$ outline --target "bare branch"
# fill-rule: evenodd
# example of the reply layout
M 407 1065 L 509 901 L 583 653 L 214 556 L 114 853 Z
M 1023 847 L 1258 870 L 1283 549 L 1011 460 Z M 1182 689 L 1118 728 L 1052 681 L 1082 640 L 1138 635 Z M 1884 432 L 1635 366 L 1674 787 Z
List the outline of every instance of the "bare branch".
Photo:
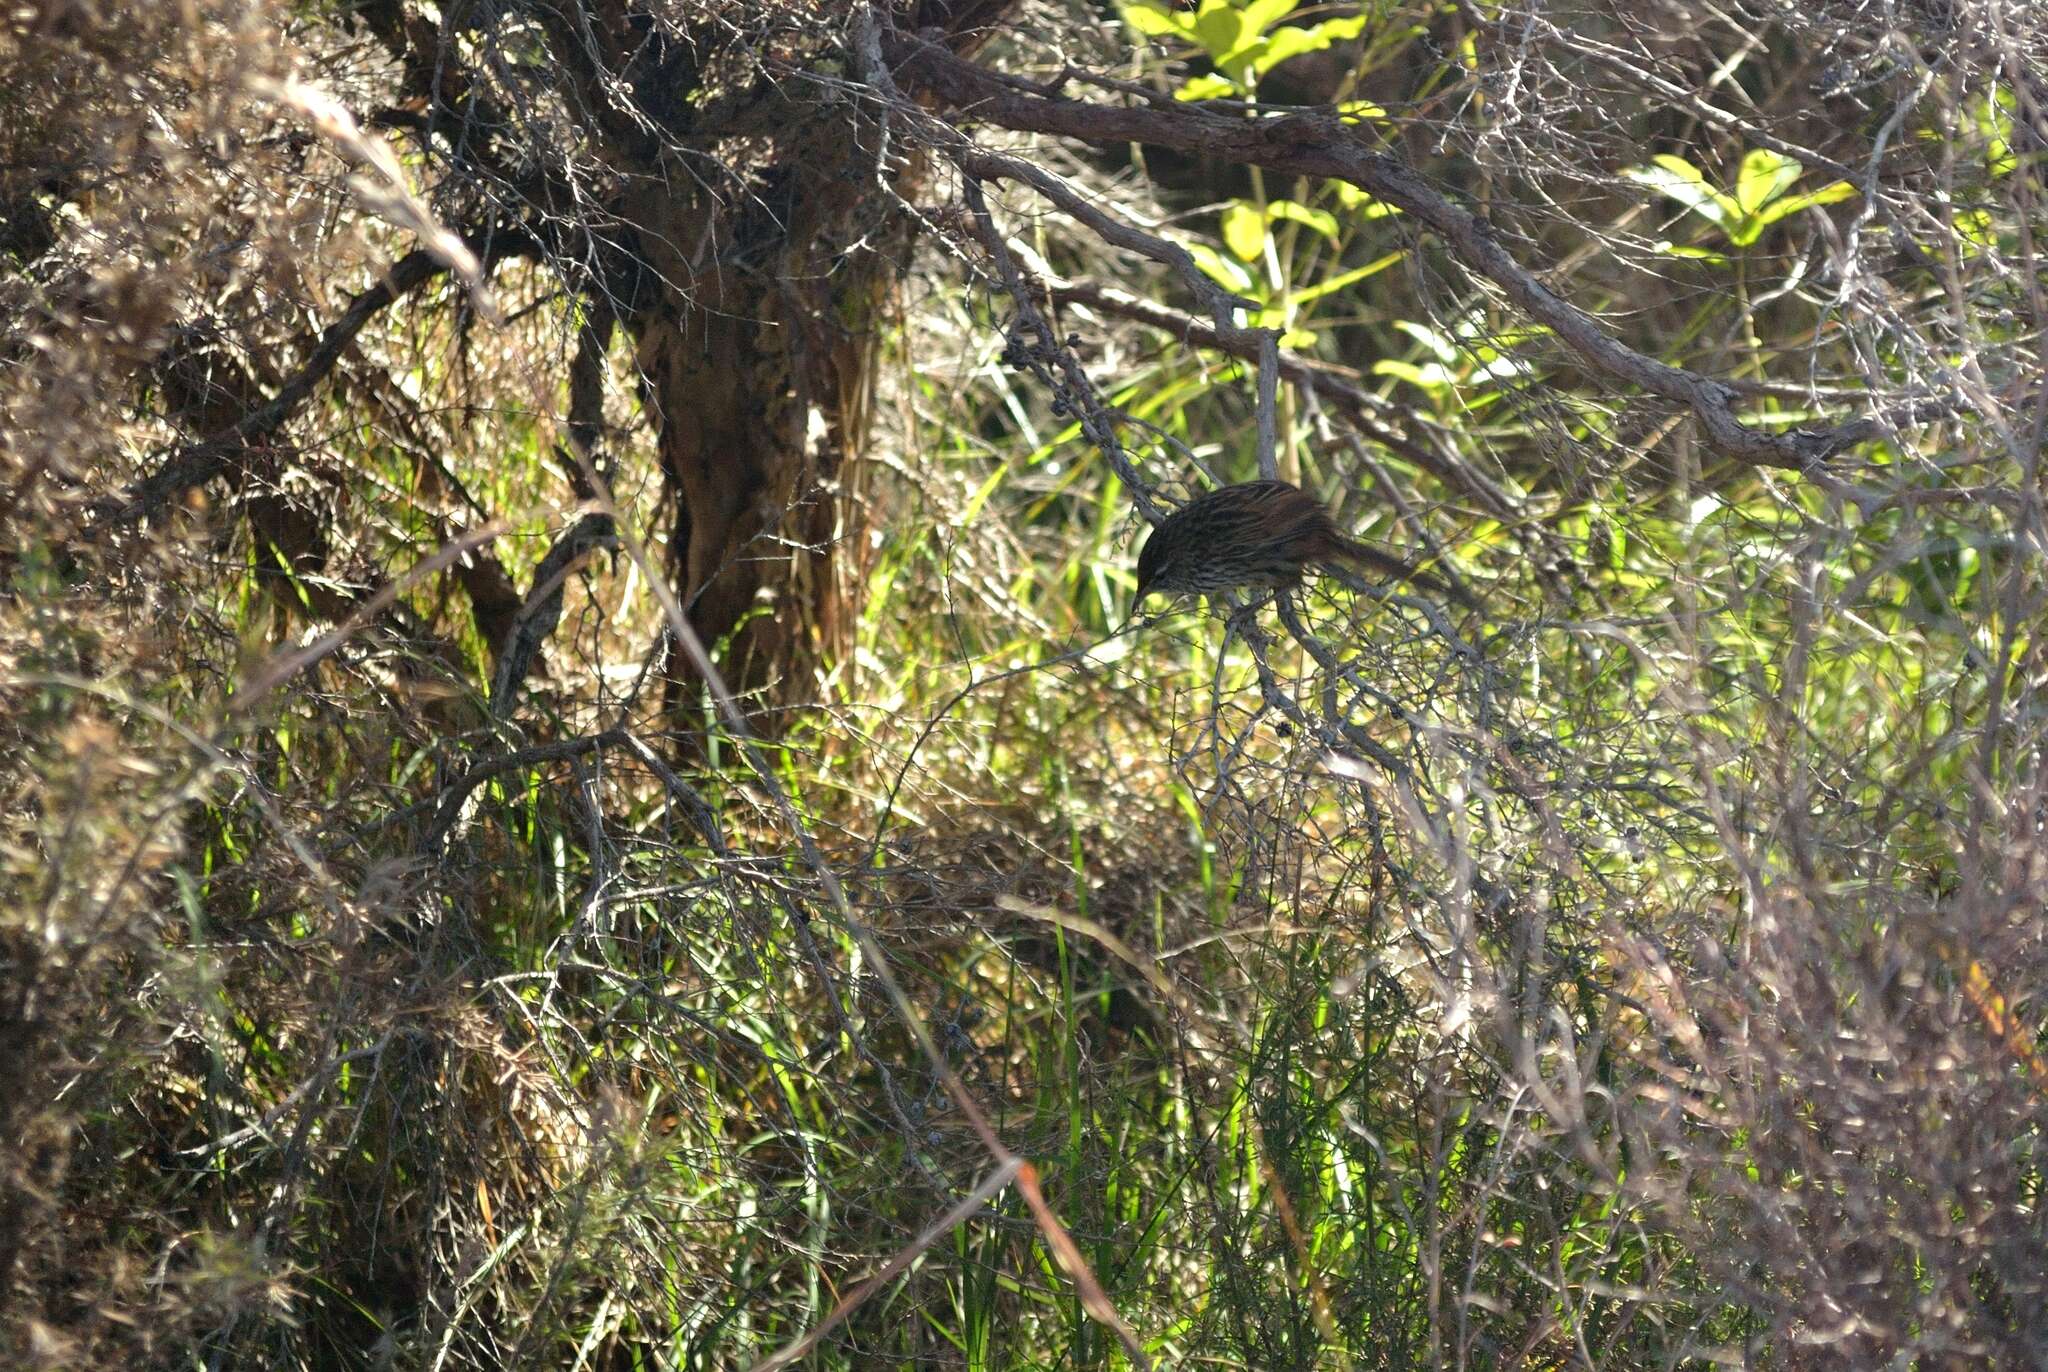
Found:
M 1279 354 L 1278 375 L 1339 408 L 1360 432 L 1418 467 L 1468 492 L 1491 514 L 1508 521 L 1519 517 L 1515 498 L 1454 452 L 1437 452 L 1386 426 L 1376 415 L 1380 403 L 1371 394 L 1331 370 L 1291 353 Z M 1259 360 L 1259 349 L 1247 346 L 1242 338 L 1223 335 L 1192 317 L 1096 282 L 1049 282 L 1054 301 L 1080 304 L 1171 333 L 1187 344 L 1208 348 L 1250 361 Z
M 450 269 L 438 255 L 422 248 L 396 262 L 378 282 L 356 295 L 342 315 L 313 338 L 305 339 L 306 360 L 269 402 L 255 409 L 227 429 L 178 450 L 150 476 L 130 487 L 123 502 L 102 504 L 92 524 L 100 535 L 154 515 L 170 499 L 223 473 L 242 449 L 269 436 L 286 422 L 333 370 L 358 333 L 384 308 Z M 477 256 L 487 265 L 524 251 L 523 242 L 499 233 Z
M 1772 433 L 1736 416 L 1734 391 L 1717 380 L 1648 357 L 1614 338 L 1592 316 L 1555 294 L 1502 247 L 1488 223 L 1458 206 L 1402 162 L 1364 146 L 1356 131 L 1333 115 L 1297 113 L 1260 119 L 1226 118 L 1196 107 L 1117 106 L 1034 95 L 918 37 L 897 37 L 888 53 L 899 78 L 974 116 L 1010 130 L 1053 134 L 1102 145 L 1146 144 L 1254 165 L 1279 173 L 1344 180 L 1405 211 L 1438 234 L 1461 261 L 1500 288 L 1528 316 L 1546 326 L 1584 360 L 1610 377 L 1690 408 L 1715 450 L 1740 461 L 1805 473 L 1835 454 L 1927 414 L 1927 405 L 1900 414 L 1861 418 L 1828 428 Z
M 1235 321 L 1238 309 L 1250 309 L 1254 303 L 1222 289 L 1204 273 L 1187 250 L 1170 239 L 1143 230 L 1100 209 L 1064 179 L 1021 158 L 985 149 L 905 97 L 895 84 L 891 69 L 882 57 L 884 24 L 878 10 L 865 9 L 856 22 L 855 35 L 864 79 L 887 103 L 890 113 L 917 128 L 924 142 L 942 151 L 970 180 L 969 199 L 986 245 L 999 260 L 1021 308 L 1029 309 L 1006 253 L 971 181 L 978 178 L 1027 184 L 1107 243 L 1134 252 L 1174 270 L 1212 319 L 1214 336 L 1232 341 L 1233 350 L 1258 362 L 1257 414 L 1259 464 L 1264 475 L 1277 475 L 1277 421 L 1275 403 L 1280 355 L 1278 330 L 1240 327 Z M 1120 463 L 1119 475 L 1137 495 L 1141 510 L 1156 522 L 1157 515 L 1142 487 Z M 1091 425 L 1091 434 L 1115 464 L 1120 454 L 1106 424 Z M 1047 328 L 1044 346 L 1055 345 Z

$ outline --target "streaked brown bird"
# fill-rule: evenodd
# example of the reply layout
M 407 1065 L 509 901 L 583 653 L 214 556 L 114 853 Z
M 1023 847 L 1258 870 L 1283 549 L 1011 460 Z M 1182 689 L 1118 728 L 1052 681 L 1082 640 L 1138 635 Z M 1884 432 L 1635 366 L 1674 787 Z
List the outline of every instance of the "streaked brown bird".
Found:
M 1154 528 L 1139 554 L 1136 608 L 1150 592 L 1210 595 L 1239 588 L 1280 589 L 1295 586 L 1310 565 L 1342 562 L 1399 578 L 1441 596 L 1457 596 L 1451 588 L 1401 559 L 1350 538 L 1339 531 L 1325 507 L 1311 495 L 1284 481 L 1262 480 L 1225 486 L 1197 497 Z

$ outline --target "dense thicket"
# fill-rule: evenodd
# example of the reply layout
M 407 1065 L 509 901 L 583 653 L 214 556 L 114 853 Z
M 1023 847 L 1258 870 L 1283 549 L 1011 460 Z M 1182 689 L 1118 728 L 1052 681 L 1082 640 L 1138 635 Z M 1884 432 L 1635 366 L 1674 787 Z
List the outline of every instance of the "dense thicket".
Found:
M 2048 809 L 2043 484 L 2048 15 L 2023 5 L 1208 1 L 192 0 L 178 6 L 17 6 L 0 45 L 0 1358 L 24 1367 L 753 1367 L 780 1354 L 828 1367 L 2015 1367 L 2048 1364 L 2042 1176 Z M 1260 475 L 1292 479 L 1433 580 L 1385 587 L 1340 570 L 1283 596 L 1131 608 L 1136 543 L 1189 494 Z

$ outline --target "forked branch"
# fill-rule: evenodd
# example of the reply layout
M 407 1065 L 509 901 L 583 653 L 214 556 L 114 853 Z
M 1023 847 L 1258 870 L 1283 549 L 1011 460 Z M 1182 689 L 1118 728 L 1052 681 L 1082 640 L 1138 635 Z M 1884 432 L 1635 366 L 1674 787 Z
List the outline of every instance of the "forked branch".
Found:
M 1613 379 L 1684 406 L 1696 417 L 1710 445 L 1728 457 L 1752 464 L 1810 473 L 1836 453 L 1881 436 L 1894 426 L 1928 417 L 1926 405 L 1822 428 L 1774 432 L 1737 417 L 1734 390 L 1712 378 L 1658 361 L 1620 342 L 1589 314 L 1557 295 L 1501 245 L 1489 223 L 1457 205 L 1399 160 L 1364 146 L 1356 130 L 1332 114 L 1296 113 L 1260 118 L 1226 116 L 1191 105 L 1112 105 L 1062 98 L 1054 90 L 995 74 L 916 35 L 887 34 L 884 53 L 899 81 L 979 120 L 1014 131 L 1051 134 L 1105 146 L 1141 144 L 1251 165 L 1286 175 L 1340 179 L 1400 209 L 1436 233 L 1462 263 L 1491 282 L 1532 319 L 1545 326 L 1585 362 Z

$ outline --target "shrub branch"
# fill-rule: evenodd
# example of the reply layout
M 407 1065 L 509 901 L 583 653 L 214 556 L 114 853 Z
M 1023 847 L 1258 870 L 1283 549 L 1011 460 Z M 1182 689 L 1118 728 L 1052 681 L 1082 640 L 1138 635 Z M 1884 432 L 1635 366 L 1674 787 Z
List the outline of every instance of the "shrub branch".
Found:
M 1399 160 L 1364 147 L 1355 130 L 1330 113 L 1292 113 L 1252 119 L 1220 116 L 1197 106 L 1117 106 L 1058 97 L 1055 88 L 1003 77 L 917 36 L 891 34 L 884 51 L 900 81 L 978 119 L 1012 131 L 1059 135 L 1106 147 L 1137 143 L 1250 165 L 1282 174 L 1340 179 L 1402 210 L 1437 233 L 1461 263 L 1491 281 L 1533 320 L 1547 327 L 1584 361 L 1613 379 L 1688 407 L 1716 451 L 1745 463 L 1810 474 L 1834 454 L 1885 434 L 1893 425 L 1925 417 L 1925 405 L 1894 415 L 1867 416 L 1824 428 L 1772 433 L 1736 416 L 1736 391 L 1718 380 L 1650 358 L 1613 337 L 1591 315 L 1557 295 L 1500 244 L 1490 223 L 1455 204 Z

